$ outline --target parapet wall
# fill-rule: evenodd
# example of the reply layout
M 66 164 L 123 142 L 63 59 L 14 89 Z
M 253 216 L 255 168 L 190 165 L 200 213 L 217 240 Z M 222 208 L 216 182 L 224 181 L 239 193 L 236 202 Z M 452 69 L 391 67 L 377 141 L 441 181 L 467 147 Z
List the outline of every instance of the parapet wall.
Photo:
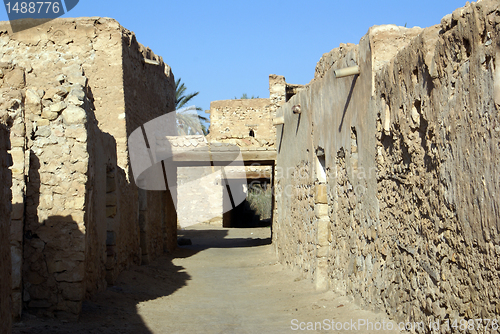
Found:
M 277 158 L 276 211 L 273 226 L 273 241 L 281 261 L 299 268 L 322 289 L 329 288 L 352 297 L 361 305 L 387 313 L 399 321 L 432 321 L 450 319 L 498 318 L 500 314 L 500 261 L 500 220 L 496 196 L 498 192 L 500 121 L 500 82 L 498 72 L 500 52 L 500 9 L 498 2 L 485 0 L 459 9 L 444 18 L 440 25 L 424 29 L 409 29 L 392 26 L 372 27 L 358 44 L 358 58 L 341 55 L 333 61 L 338 68 L 360 65 L 360 75 L 335 79 L 330 68 L 276 112 L 285 116 L 284 134 L 279 130 L 277 136 L 281 149 Z M 290 110 L 296 104 L 301 104 L 301 119 Z

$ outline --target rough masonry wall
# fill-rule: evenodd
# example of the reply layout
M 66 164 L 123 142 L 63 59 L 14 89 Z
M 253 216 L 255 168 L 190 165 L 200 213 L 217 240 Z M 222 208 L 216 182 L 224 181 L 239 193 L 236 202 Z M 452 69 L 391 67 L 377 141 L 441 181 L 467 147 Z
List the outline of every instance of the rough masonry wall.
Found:
M 20 314 L 22 292 L 26 306 L 44 313 L 73 318 L 79 313 L 84 296 L 92 295 L 114 281 L 118 273 L 132 263 L 141 263 L 138 195 L 128 166 L 127 134 L 136 127 L 170 110 L 173 105 L 175 88 L 169 67 L 135 41 L 135 36 L 113 20 L 100 18 L 81 18 L 77 19 L 60 19 L 12 35 L 8 21 L 0 23 L 0 45 L 2 66 L 11 70 L 1 86 L 12 89 L 6 100 L 13 119 L 12 138 L 14 210 L 12 214 L 13 294 L 15 316 Z M 147 239 L 144 247 L 153 257 L 175 245 L 175 212 L 171 198 L 161 193 L 149 194 L 152 199 L 147 211 L 155 228 L 151 234 L 162 236 Z M 145 56 L 159 60 L 159 66 L 143 64 Z
M 500 313 L 500 261 L 500 216 L 496 195 L 499 191 L 500 93 L 499 67 L 500 55 L 500 5 L 493 1 L 483 1 L 460 8 L 444 18 L 439 26 L 427 29 L 394 59 L 376 78 L 377 102 L 376 112 L 380 115 L 380 125 L 377 133 L 378 197 L 380 205 L 380 221 L 384 222 L 384 240 L 389 246 L 383 266 L 385 270 L 385 281 L 393 281 L 394 290 L 383 293 L 384 306 L 390 314 L 403 313 L 408 318 L 413 310 L 415 319 L 421 321 L 427 318 L 442 319 L 448 315 L 450 319 L 462 318 L 497 318 Z
M 399 321 L 431 321 L 449 319 L 498 318 L 500 313 L 499 240 L 498 182 L 500 82 L 498 71 L 500 52 L 500 8 L 496 1 L 484 1 L 468 5 L 443 18 L 441 25 L 423 29 L 408 29 L 389 26 L 372 28 L 358 45 L 360 76 L 334 79 L 330 70 L 278 110 L 285 115 L 282 151 L 278 154 L 277 169 L 285 174 L 278 182 L 276 199 L 277 215 L 273 228 L 273 238 L 278 254 L 283 261 L 303 267 L 322 289 L 327 287 L 350 296 L 362 305 L 386 312 Z M 308 168 L 310 176 L 297 183 L 292 176 L 310 163 L 324 167 L 326 178 L 326 202 L 317 168 Z M 336 60 L 339 68 L 351 65 L 349 56 Z M 301 104 L 303 110 L 300 117 L 291 113 L 291 106 Z M 314 247 L 304 247 L 316 237 L 316 261 L 312 257 Z M 317 218 L 309 218 L 313 209 Z M 327 215 L 322 205 L 327 202 Z
M 87 117 L 92 114 L 92 96 L 87 85 L 87 79 L 83 74 L 78 51 L 72 48 L 74 39 L 64 39 L 65 34 L 56 28 L 49 37 L 42 31 L 27 31 L 14 35 L 8 33 L 6 24 L 2 34 L 3 61 L 24 65 L 18 77 L 24 79 L 19 104 L 25 108 L 15 122 L 19 121 L 12 134 L 20 144 L 13 156 L 15 161 L 13 172 L 26 175 L 28 181 L 24 189 L 21 183 L 13 186 L 14 193 L 24 192 L 26 200 L 24 217 L 14 210 L 13 229 L 16 222 L 24 223 L 23 254 L 24 261 L 22 265 L 23 299 L 27 307 L 63 317 L 74 318 L 80 311 L 85 289 L 85 244 L 92 241 L 91 233 L 85 238 L 86 228 L 92 229 L 92 223 L 84 215 L 85 209 L 92 206 L 85 201 L 90 186 L 88 182 L 89 154 L 94 151 L 87 146 Z M 14 198 L 14 207 L 20 206 L 22 202 Z M 13 248 L 12 254 L 17 256 L 17 248 Z M 62 46 L 56 42 L 60 39 L 64 40 Z M 17 291 L 14 300 L 17 311 Z M 12 282 L 17 290 L 17 279 Z M 12 272 L 17 273 L 16 266 Z
M 326 168 L 324 172 L 327 179 L 332 177 L 334 170 L 331 166 L 337 151 L 344 146 L 350 145 L 350 124 L 358 119 L 358 111 L 366 110 L 369 102 L 369 90 L 365 87 L 371 83 L 371 78 L 345 78 L 336 81 L 331 70 L 323 74 L 323 79 L 314 81 L 294 96 L 276 112 L 278 116 L 284 116 L 285 124 L 277 126 L 277 142 L 278 154 L 276 163 L 275 204 L 275 218 L 273 222 L 273 242 L 281 261 L 301 269 L 306 277 L 316 279 L 326 274 L 328 246 L 331 239 L 329 213 L 323 195 L 319 192 L 320 172 L 317 165 L 319 158 L 324 159 Z M 332 61 L 340 68 L 359 64 L 362 69 L 371 69 L 371 58 L 365 54 L 368 42 L 364 42 L 364 52 L 358 57 L 358 48 L 353 48 L 342 58 Z M 300 113 L 292 113 L 292 107 L 300 105 Z
M 258 98 L 258 99 L 225 100 L 211 102 L 210 111 L 210 131 L 209 138 L 213 141 L 223 141 L 227 143 L 231 139 L 245 139 L 247 140 L 235 143 L 243 147 L 248 146 L 261 146 L 259 147 L 273 146 L 275 141 L 276 133 L 275 129 L 272 124 L 275 116 L 273 105 L 269 99 Z
M 11 275 L 12 269 L 10 249 L 10 221 L 12 197 L 11 191 L 12 177 L 12 171 L 8 168 L 12 165 L 11 156 L 7 153 L 10 148 L 9 117 L 5 109 L 1 109 L 0 114 L 0 319 L 3 319 L 0 323 L 0 333 L 5 334 L 11 333 L 12 311 L 12 302 L 11 298 L 12 292 Z M 2 68 L 0 74 L 0 81 L 5 78 L 6 71 Z M 5 94 L 2 88 L 1 95 Z

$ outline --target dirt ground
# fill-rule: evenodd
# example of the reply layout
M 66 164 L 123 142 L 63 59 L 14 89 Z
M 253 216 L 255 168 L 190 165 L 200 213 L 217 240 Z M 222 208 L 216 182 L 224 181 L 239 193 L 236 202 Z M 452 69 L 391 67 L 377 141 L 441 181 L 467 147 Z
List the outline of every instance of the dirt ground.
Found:
M 388 331 L 360 330 L 358 319 L 365 319 L 376 324 L 389 321 L 383 315 L 361 310 L 346 299 L 331 292 L 317 292 L 310 280 L 303 277 L 299 272 L 283 266 L 277 262 L 270 243 L 270 228 L 219 228 L 206 224 L 200 224 L 179 232 L 180 236 L 191 239 L 193 245 L 180 247 L 174 254 L 166 255 L 146 266 L 133 267 L 119 276 L 116 284 L 90 301 L 85 302 L 80 320 L 75 323 L 65 323 L 52 319 L 40 319 L 28 314 L 24 315 L 22 321 L 14 325 L 13 333 L 117 333 L 285 333 L 302 332 L 301 327 L 307 332 L 368 333 L 398 333 L 398 331 Z M 340 320 L 344 329 L 328 328 L 325 323 L 331 324 L 332 320 L 337 327 Z M 322 329 L 316 324 L 317 331 L 313 330 L 315 322 L 321 322 Z M 352 319 L 356 329 L 349 327 Z

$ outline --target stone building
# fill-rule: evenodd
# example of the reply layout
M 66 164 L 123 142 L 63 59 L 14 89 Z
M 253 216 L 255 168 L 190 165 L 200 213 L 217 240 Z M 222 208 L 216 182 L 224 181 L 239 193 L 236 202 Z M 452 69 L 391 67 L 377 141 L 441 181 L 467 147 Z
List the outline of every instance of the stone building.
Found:
M 195 167 L 181 167 L 178 171 L 178 178 L 180 186 L 194 180 L 199 180 L 196 187 L 185 187 L 184 191 L 179 191 L 178 209 L 179 225 L 183 227 L 193 223 L 192 211 L 203 206 L 205 215 L 199 219 L 217 225 L 227 227 L 231 226 L 231 216 L 236 210 L 227 210 L 229 206 L 223 194 L 223 187 L 213 189 L 210 185 L 217 184 L 223 186 L 224 177 L 234 182 L 235 187 L 240 187 L 239 182 L 244 187 L 243 192 L 247 192 L 247 184 L 258 182 L 272 182 L 272 174 L 276 152 L 276 128 L 272 125 L 275 120 L 276 109 L 295 93 L 302 86 L 286 84 L 284 76 L 270 75 L 269 82 L 270 98 L 241 99 L 213 101 L 206 112 L 210 114 L 210 124 L 209 133 L 203 141 L 202 136 L 187 136 L 179 143 L 180 137 L 174 145 L 178 147 L 196 149 L 207 146 L 214 152 L 221 149 L 222 145 L 240 149 L 245 166 L 244 173 L 237 166 L 232 169 L 228 168 L 223 176 L 215 166 Z
M 314 80 L 276 111 L 278 117 L 284 117 L 284 125 L 279 125 L 276 145 L 281 147 L 277 155 L 276 201 L 273 228 L 273 243 L 281 261 L 301 270 L 316 283 L 319 289 L 331 289 L 352 297 L 363 306 L 387 313 L 398 321 L 439 321 L 458 319 L 497 318 L 500 314 L 500 218 L 498 209 L 500 140 L 500 9 L 498 1 L 483 1 L 469 4 L 444 17 L 441 24 L 424 29 L 389 26 L 373 26 L 357 45 L 344 45 L 323 56 L 317 66 Z M 359 75 L 336 76 L 334 70 L 358 66 Z
M 134 34 L 119 25 L 115 20 L 104 18 L 80 18 L 76 19 L 59 19 L 13 34 L 8 22 L 0 22 L 0 80 L 1 110 L 6 110 L 10 132 L 10 153 L 12 157 L 12 212 L 10 216 L 10 233 L 13 316 L 19 317 L 23 306 L 33 312 L 73 319 L 80 313 L 82 301 L 113 283 L 119 273 L 132 264 L 146 263 L 165 251 L 173 250 L 176 245 L 175 207 L 168 192 L 138 191 L 131 173 L 127 140 L 129 134 L 144 123 L 175 109 L 175 83 L 170 67 L 158 56 L 137 42 Z M 6 208 L 2 206 L 2 219 Z

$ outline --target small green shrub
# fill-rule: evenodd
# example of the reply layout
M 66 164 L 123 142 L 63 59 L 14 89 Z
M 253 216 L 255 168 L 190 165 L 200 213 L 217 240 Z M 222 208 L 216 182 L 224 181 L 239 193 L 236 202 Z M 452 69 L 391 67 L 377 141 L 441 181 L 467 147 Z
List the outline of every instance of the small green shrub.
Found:
M 272 202 L 272 187 L 267 184 L 250 184 L 248 190 L 247 200 L 250 205 L 250 208 L 255 211 L 255 214 L 260 216 L 260 220 L 268 219 L 271 218 Z

